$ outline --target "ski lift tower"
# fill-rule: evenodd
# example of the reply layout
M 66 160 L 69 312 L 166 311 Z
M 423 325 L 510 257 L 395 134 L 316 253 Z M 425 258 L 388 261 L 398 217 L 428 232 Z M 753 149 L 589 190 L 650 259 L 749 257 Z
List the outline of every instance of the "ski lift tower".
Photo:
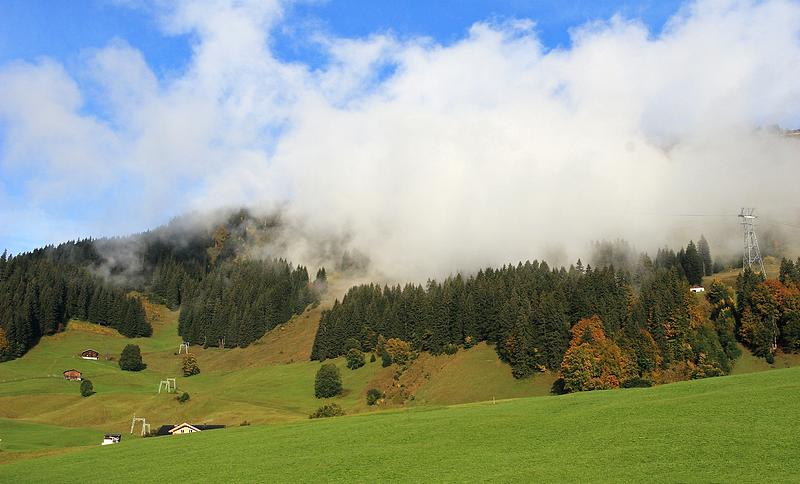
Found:
M 759 272 L 766 278 L 766 274 L 757 239 L 754 227 L 757 217 L 754 213 L 755 208 L 742 208 L 739 217 L 744 230 L 744 243 L 743 268 L 748 267 L 755 272 Z

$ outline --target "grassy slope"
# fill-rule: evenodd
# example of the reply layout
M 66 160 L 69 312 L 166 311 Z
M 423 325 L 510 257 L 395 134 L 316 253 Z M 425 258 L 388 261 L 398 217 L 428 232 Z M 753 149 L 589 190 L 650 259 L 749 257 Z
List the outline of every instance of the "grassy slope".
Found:
M 122 372 L 115 361 L 90 361 L 79 359 L 78 353 L 89 346 L 116 356 L 129 340 L 107 329 L 86 323 L 72 322 L 65 333 L 45 338 L 23 358 L 0 365 L 0 438 L 15 442 L 16 451 L 56 447 L 58 442 L 46 443 L 19 433 L 11 435 L 10 419 L 58 427 L 63 426 L 89 430 L 63 445 L 95 445 L 103 432 L 128 432 L 132 415 L 146 416 L 153 426 L 182 421 L 236 425 L 246 420 L 252 423 L 271 423 L 303 419 L 324 402 L 313 397 L 313 380 L 320 363 L 307 361 L 319 315 L 318 307 L 276 329 L 248 348 L 228 350 L 193 348 L 203 373 L 190 378 L 179 377 L 180 358 L 174 354 L 180 340 L 175 333 L 177 313 L 164 312 L 163 320 L 156 324 L 153 337 L 133 341 L 141 346 L 148 368 L 140 373 Z M 547 394 L 552 381 L 551 375 L 541 375 L 522 381 L 513 379 L 508 366 L 499 362 L 493 349 L 482 343 L 467 351 L 459 351 L 455 356 L 422 357 L 401 380 L 417 397 L 414 404 L 446 404 Z M 345 394 L 333 400 L 350 414 L 372 410 L 365 403 L 365 391 L 370 387 L 388 388 L 396 367 L 381 368 L 379 360 L 355 371 L 347 370 L 341 357 L 335 361 L 342 371 Z M 93 382 L 97 393 L 88 399 L 79 396 L 78 383 L 63 381 L 61 371 L 75 367 Z M 191 402 L 180 406 L 169 394 L 157 394 L 158 382 L 167 376 L 177 376 L 179 390 L 190 392 Z
M 530 379 L 520 380 L 513 378 L 510 367 L 499 360 L 494 348 L 482 343 L 467 351 L 460 351 L 452 357 L 442 356 L 431 358 L 426 368 L 430 380 L 415 393 L 415 404 L 452 404 L 530 396 L 548 395 L 555 378 L 552 374 L 539 374 Z
M 37 449 L 57 448 L 84 445 L 88 443 L 97 444 L 102 440 L 102 435 L 98 436 L 97 432 L 90 429 L 80 429 L 39 424 L 17 420 L 0 419 L 3 430 L 3 440 L 0 447 L 3 451 L 27 451 Z
M 711 276 L 707 276 L 703 278 L 703 285 L 707 287 L 715 279 L 717 279 L 729 286 L 735 290 L 737 277 L 740 273 L 742 269 L 730 269 L 715 274 Z M 769 278 L 777 278 L 780 271 L 780 260 L 768 255 L 764 260 L 765 270 Z
M 800 366 L 800 354 L 789 354 L 778 352 L 775 356 L 775 363 L 771 364 L 767 363 L 765 359 L 755 356 L 746 348 L 742 344 L 737 344 L 742 353 L 741 357 L 737 359 L 732 370 L 732 374 L 741 374 L 757 372 L 783 368 L 788 368 Z
M 270 332 L 248 348 L 223 350 L 192 347 L 202 371 L 199 376 L 180 378 L 180 358 L 174 354 L 180 342 L 176 329 L 178 313 L 156 307 L 159 318 L 154 324 L 154 335 L 150 338 L 126 339 L 112 329 L 73 320 L 64 333 L 45 338 L 23 358 L 0 365 L 0 438 L 5 439 L 6 455 L 0 461 L 7 461 L 9 452 L 40 450 L 77 445 L 95 445 L 103 432 L 128 432 L 133 414 L 147 417 L 153 426 L 187 420 L 195 422 L 236 425 L 246 420 L 253 423 L 270 423 L 302 419 L 324 402 L 313 397 L 313 380 L 320 363 L 307 361 L 322 309 L 349 287 L 349 282 L 334 279 L 324 303 Z M 451 357 L 421 358 L 417 374 L 427 376 L 408 383 L 416 389 L 424 388 L 420 402 L 438 404 L 542 394 L 550 384 L 546 377 L 520 382 L 513 379 L 507 366 L 498 362 L 493 350 L 484 344 Z M 367 388 L 391 384 L 394 367 L 381 368 L 378 361 L 355 371 L 345 369 L 343 359 L 336 359 L 336 363 L 342 370 L 345 392 L 334 400 L 350 414 L 369 410 L 364 399 Z M 116 358 L 127 343 L 139 344 L 149 368 L 139 373 L 122 372 L 114 360 L 87 361 L 79 358 L 80 351 L 90 347 Z M 12 427 L 16 422 L 36 424 L 44 428 L 72 427 L 75 431 L 73 440 L 44 441 L 32 434 L 16 432 Z M 89 398 L 79 397 L 79 383 L 63 381 L 60 373 L 69 368 L 79 369 L 92 381 L 97 393 Z M 157 394 L 158 382 L 165 377 L 178 377 L 179 390 L 190 392 L 190 403 L 180 405 L 168 394 Z M 461 381 L 473 381 L 476 385 L 464 386 Z
M 192 348 L 197 354 L 202 374 L 189 378 L 180 377 L 180 357 L 175 355 L 180 339 L 176 334 L 177 312 L 166 312 L 162 321 L 154 324 L 154 337 L 130 340 L 104 328 L 86 323 L 70 323 L 64 333 L 45 338 L 23 358 L 0 365 L 0 437 L 8 441 L 11 430 L 8 419 L 21 419 L 42 424 L 95 429 L 93 437 L 79 443 L 94 444 L 103 432 L 128 432 L 133 414 L 147 417 L 153 426 L 187 420 L 198 422 L 238 424 L 244 420 L 256 423 L 306 418 L 321 402 L 313 397 L 313 380 L 320 363 L 307 361 L 291 364 L 280 364 L 282 349 L 296 344 L 302 348 L 290 354 L 289 359 L 299 351 L 309 351 L 318 318 L 299 316 L 273 332 L 281 335 L 268 334 L 259 343 L 242 350 L 228 350 Z M 122 372 L 115 361 L 88 361 L 78 358 L 79 351 L 90 347 L 117 357 L 124 345 L 131 342 L 139 344 L 149 368 L 139 373 Z M 345 395 L 336 400 L 350 412 L 364 406 L 362 390 L 380 365 L 372 364 L 355 371 L 343 370 Z M 92 380 L 97 393 L 89 398 L 79 397 L 79 383 L 64 381 L 60 374 L 68 368 L 77 368 Z M 180 406 L 170 394 L 156 394 L 161 378 L 178 377 L 178 390 L 189 392 L 193 399 L 188 403 Z M 335 362 L 344 369 L 343 358 Z
M 3 476 L 14 482 L 67 482 L 80 480 L 86 471 L 116 480 L 149 481 L 167 467 L 172 475 L 191 475 L 194 481 L 244 480 L 261 482 L 414 480 L 579 481 L 715 481 L 719 482 L 790 481 L 800 480 L 800 466 L 794 457 L 800 450 L 798 413 L 800 409 L 800 369 L 789 369 L 679 383 L 647 389 L 607 391 L 543 398 L 530 398 L 432 409 L 428 408 L 315 421 L 237 428 L 186 436 L 126 441 L 112 448 L 94 448 L 64 456 L 55 456 L 9 464 L 2 467 Z

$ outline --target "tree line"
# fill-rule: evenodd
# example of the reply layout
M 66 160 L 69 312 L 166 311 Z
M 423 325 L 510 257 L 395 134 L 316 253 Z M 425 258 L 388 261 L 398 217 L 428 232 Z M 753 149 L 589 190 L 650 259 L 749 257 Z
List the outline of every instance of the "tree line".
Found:
M 90 321 L 114 328 L 127 337 L 148 336 L 152 334 L 152 328 L 146 319 L 144 310 L 139 300 L 127 296 L 126 291 L 113 287 L 83 268 L 59 258 L 50 258 L 46 250 L 42 249 L 8 258 L 5 252 L 0 257 L 0 361 L 20 356 L 37 343 L 40 337 L 61 331 L 68 320 L 74 318 Z
M 547 369 L 564 374 L 565 353 L 572 350 L 573 374 L 594 375 L 594 385 L 620 386 L 640 381 L 657 382 L 724 374 L 730 371 L 732 360 L 738 356 L 733 327 L 713 321 L 705 300 L 696 298 L 689 290 L 689 275 L 702 278 L 706 267 L 696 247 L 691 242 L 685 251 L 662 250 L 653 261 L 645 253 L 636 258 L 631 270 L 617 270 L 612 266 L 584 267 L 580 261 L 569 268 L 551 268 L 544 262 L 535 261 L 484 269 L 468 277 L 458 274 L 441 281 L 429 281 L 426 285 L 380 286 L 372 284 L 356 286 L 323 314 L 313 348 L 312 359 L 321 360 L 345 354 L 355 339 L 364 351 L 380 351 L 380 342 L 392 337 L 406 341 L 418 351 L 449 352 L 453 346 L 468 346 L 481 341 L 493 344 L 499 357 L 510 365 L 514 376 L 521 379 Z M 598 360 L 609 367 L 595 367 Z M 692 271 L 696 266 L 701 271 L 697 276 Z
M 181 313 L 179 319 L 179 333 L 186 341 L 207 346 L 246 346 L 262 336 L 269 330 L 280 324 L 287 322 L 293 315 L 302 313 L 308 305 L 317 301 L 317 295 L 310 285 L 307 269 L 301 266 L 294 268 L 285 260 L 273 260 L 268 263 L 261 261 L 225 262 L 198 282 L 185 284 L 181 291 L 182 297 Z
M 638 253 L 627 241 L 620 239 L 613 241 L 598 241 L 591 244 L 590 262 L 596 267 L 605 267 L 612 266 L 619 270 L 630 273 L 632 284 L 637 285 L 642 283 L 649 270 L 649 266 L 676 268 L 686 278 L 690 285 L 696 286 L 702 284 L 702 278 L 724 269 L 726 265 L 720 260 L 713 261 L 709 243 L 702 234 L 697 243 L 690 240 L 686 247 L 676 251 L 666 247 L 658 249 L 655 259 L 651 259 L 646 253 Z

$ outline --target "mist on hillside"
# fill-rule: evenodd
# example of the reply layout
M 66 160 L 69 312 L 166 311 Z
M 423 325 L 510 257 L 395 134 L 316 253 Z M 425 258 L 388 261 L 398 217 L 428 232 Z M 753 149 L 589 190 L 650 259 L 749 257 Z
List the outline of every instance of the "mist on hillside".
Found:
M 338 38 L 317 30 L 308 34 L 326 60 L 320 67 L 282 60 L 270 48 L 270 32 L 282 27 L 282 3 L 219 2 L 215 12 L 205 3 L 185 2 L 153 10 L 166 33 L 191 35 L 194 55 L 185 70 L 159 78 L 136 47 L 121 40 L 84 54 L 80 77 L 52 60 L 0 65 L 0 119 L 8 127 L 2 164 L 31 171 L 30 207 L 14 211 L 0 208 L 8 233 L 50 223 L 47 207 L 66 199 L 75 204 L 101 204 L 105 208 L 91 221 L 72 224 L 82 234 L 57 234 L 60 238 L 139 231 L 183 212 L 212 213 L 220 207 L 248 207 L 265 216 L 281 210 L 282 236 L 252 246 L 252 256 L 281 256 L 311 267 L 337 264 L 346 254 L 389 278 L 422 280 L 485 266 L 536 258 L 563 265 L 589 253 L 592 240 L 626 238 L 639 252 L 682 245 L 705 234 L 714 254 L 736 254 L 742 242 L 736 214 L 742 206 L 757 207 L 767 249 L 792 253 L 800 219 L 795 186 L 800 174 L 800 141 L 769 126 L 800 127 L 800 3 L 791 1 L 712 1 L 688 2 L 659 33 L 621 15 L 573 28 L 571 46 L 547 49 L 538 41 L 535 19 L 486 20 L 449 45 L 380 31 L 366 38 Z M 86 114 L 87 103 L 104 105 L 103 116 Z M 73 190 L 90 183 L 92 190 Z

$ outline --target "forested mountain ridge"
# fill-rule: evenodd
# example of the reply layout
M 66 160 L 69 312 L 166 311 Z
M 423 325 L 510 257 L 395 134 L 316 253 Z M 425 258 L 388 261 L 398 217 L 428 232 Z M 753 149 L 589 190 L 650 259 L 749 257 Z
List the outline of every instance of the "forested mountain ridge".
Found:
M 125 237 L 78 240 L 11 256 L 4 253 L 0 262 L 0 361 L 20 356 L 37 342 L 39 337 L 62 330 L 69 319 L 78 318 L 114 327 L 127 337 L 148 336 L 152 331 L 139 301 L 125 295 L 134 289 L 174 309 L 186 306 L 179 330 L 184 338 L 198 344 L 234 346 L 247 345 L 317 300 L 316 289 L 310 284 L 306 268 L 281 259 L 250 258 L 247 253 L 252 247 L 267 243 L 275 236 L 280 223 L 279 217 L 256 217 L 244 209 L 212 222 L 200 223 L 187 217 L 177 219 L 152 231 Z

